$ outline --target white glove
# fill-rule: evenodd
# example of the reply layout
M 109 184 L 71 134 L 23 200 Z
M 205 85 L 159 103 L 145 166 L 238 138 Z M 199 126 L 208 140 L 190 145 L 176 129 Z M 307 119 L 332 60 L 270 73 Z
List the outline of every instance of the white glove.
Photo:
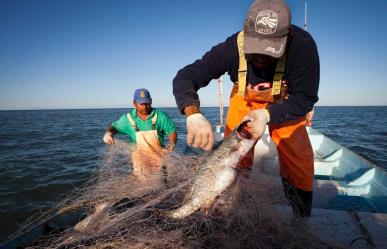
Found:
M 187 144 L 192 146 L 196 148 L 199 147 L 205 150 L 210 150 L 212 147 L 214 143 L 214 137 L 211 126 L 207 119 L 200 113 L 196 113 L 189 115 L 186 120 L 187 130 Z
M 108 145 L 111 145 L 115 143 L 113 135 L 111 132 L 106 132 L 103 138 L 104 143 Z
M 252 122 L 248 122 L 247 125 L 249 129 L 249 132 L 252 134 L 253 138 L 258 139 L 262 136 L 265 130 L 267 124 L 270 120 L 270 116 L 269 112 L 265 109 L 258 109 L 251 111 L 242 119 L 245 120 L 249 120 Z

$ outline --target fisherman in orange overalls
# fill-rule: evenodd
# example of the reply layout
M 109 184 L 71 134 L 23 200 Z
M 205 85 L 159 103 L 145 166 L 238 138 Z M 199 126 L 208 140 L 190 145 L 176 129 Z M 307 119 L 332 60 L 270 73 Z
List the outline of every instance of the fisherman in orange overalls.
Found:
M 163 164 L 163 160 L 166 154 L 171 152 L 175 147 L 177 139 L 176 127 L 172 120 L 162 111 L 151 107 L 152 99 L 148 90 L 143 88 L 135 90 L 133 104 L 135 108 L 130 112 L 121 116 L 118 120 L 113 122 L 106 130 L 103 140 L 106 144 L 114 144 L 114 134 L 119 133 L 128 135 L 131 142 L 136 143 L 136 149 L 132 154 L 133 170 L 133 174 L 137 176 L 140 180 L 145 180 L 152 176 L 155 176 L 160 171 Z M 169 140 L 168 146 L 164 147 L 164 136 L 168 136 Z
M 249 9 L 244 26 L 243 31 L 236 33 L 221 43 L 215 46 L 200 59 L 180 70 L 173 81 L 173 90 L 179 110 L 186 115 L 187 134 L 187 144 L 210 151 L 214 143 L 214 138 L 211 125 L 208 121 L 200 112 L 200 105 L 197 90 L 208 85 L 211 80 L 216 79 L 227 72 L 234 85 L 231 94 L 225 132 L 226 137 L 242 120 L 250 119 L 249 126 L 250 132 L 257 138 L 261 138 L 268 123 L 270 134 L 278 150 L 280 169 L 285 195 L 291 204 L 294 214 L 299 217 L 307 217 L 311 215 L 314 167 L 313 162 L 313 153 L 305 125 L 310 124 L 314 104 L 318 101 L 319 71 L 319 59 L 316 44 L 309 33 L 291 24 L 290 10 L 283 0 L 256 0 Z M 247 157 L 242 160 L 240 167 L 245 168 L 251 167 L 253 160 L 253 149 Z

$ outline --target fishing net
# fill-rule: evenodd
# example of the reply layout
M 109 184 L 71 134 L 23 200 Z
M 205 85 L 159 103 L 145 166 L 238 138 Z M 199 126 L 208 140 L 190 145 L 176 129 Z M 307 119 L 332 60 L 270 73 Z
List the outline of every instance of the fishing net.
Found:
M 117 140 L 115 145 L 109 147 L 101 161 L 101 165 L 86 185 L 76 191 L 62 203 L 58 212 L 62 214 L 70 213 L 76 210 L 83 210 L 83 215 L 72 225 L 63 230 L 54 230 L 49 234 L 35 242 L 31 248 L 332 248 L 321 242 L 300 220 L 283 219 L 284 215 L 276 206 L 286 203 L 282 193 L 267 180 L 256 171 L 239 171 L 237 181 L 218 198 L 207 212 L 196 212 L 183 220 L 170 219 L 168 214 L 180 206 L 201 165 L 205 161 L 205 156 L 189 156 L 174 152 L 167 157 L 161 170 L 155 171 L 153 175 L 143 179 L 132 174 L 131 155 L 134 148 L 128 143 Z

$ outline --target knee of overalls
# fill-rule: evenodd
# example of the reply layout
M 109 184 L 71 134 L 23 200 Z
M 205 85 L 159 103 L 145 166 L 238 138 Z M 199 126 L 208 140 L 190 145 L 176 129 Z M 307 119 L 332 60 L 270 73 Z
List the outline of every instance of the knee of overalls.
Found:
M 279 125 L 269 125 L 269 129 L 271 137 L 277 148 L 280 165 L 281 176 L 296 188 L 306 191 L 313 191 L 314 161 L 313 151 L 305 125 L 306 121 L 305 118 L 295 120 L 286 122 Z

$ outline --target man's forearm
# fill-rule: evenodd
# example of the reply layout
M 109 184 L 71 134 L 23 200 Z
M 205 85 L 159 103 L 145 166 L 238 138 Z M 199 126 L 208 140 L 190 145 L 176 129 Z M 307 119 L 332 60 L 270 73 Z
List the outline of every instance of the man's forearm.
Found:
M 106 128 L 105 132 L 109 132 L 113 134 L 112 135 L 118 134 L 117 133 L 118 131 L 111 125 L 110 125 Z
M 183 111 L 184 113 L 187 117 L 192 114 L 196 113 L 200 113 L 200 111 L 199 106 L 195 105 L 189 105 L 185 107 L 184 107 Z
M 174 132 L 172 132 L 169 136 L 169 143 L 175 145 L 176 145 L 177 139 L 177 135 L 176 131 Z
M 200 88 L 207 86 L 212 79 L 217 79 L 226 72 L 229 72 L 234 70 L 238 70 L 239 53 L 236 44 L 237 34 L 234 34 L 225 41 L 213 47 L 200 59 L 178 71 L 178 72 L 173 80 L 173 91 L 179 111 L 183 114 L 185 106 L 193 105 L 200 106 L 200 101 L 197 92 Z

